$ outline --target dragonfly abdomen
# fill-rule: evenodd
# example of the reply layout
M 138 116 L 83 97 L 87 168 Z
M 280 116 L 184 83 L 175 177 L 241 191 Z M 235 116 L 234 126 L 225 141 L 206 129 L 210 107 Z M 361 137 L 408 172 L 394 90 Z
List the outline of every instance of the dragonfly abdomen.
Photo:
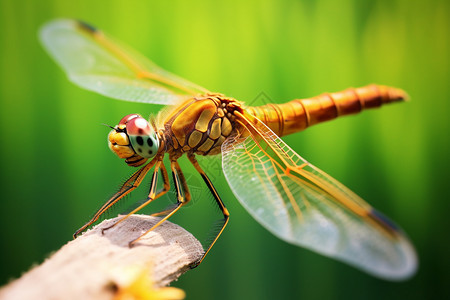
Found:
M 333 119 L 340 116 L 358 113 L 365 109 L 379 107 L 384 104 L 399 101 L 403 101 L 407 99 L 407 95 L 403 90 L 386 86 L 372 84 L 361 88 L 350 88 L 340 92 L 332 93 L 325 93 L 315 97 L 306 99 L 296 99 L 284 104 L 269 104 L 257 107 L 247 107 L 248 111 L 260 119 L 274 131 L 279 136 L 283 136 L 303 130 L 312 125 Z

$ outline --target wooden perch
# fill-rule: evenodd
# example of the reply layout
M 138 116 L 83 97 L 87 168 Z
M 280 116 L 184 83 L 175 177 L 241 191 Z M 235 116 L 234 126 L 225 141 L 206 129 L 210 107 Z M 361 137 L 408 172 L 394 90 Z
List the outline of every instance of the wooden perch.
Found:
M 201 244 L 188 232 L 182 228 L 167 221 L 138 241 L 133 247 L 129 248 L 128 243 L 139 236 L 157 222 L 159 218 L 140 215 L 133 215 L 123 222 L 102 234 L 101 230 L 117 221 L 120 217 L 106 220 L 76 239 L 69 242 L 40 265 L 33 268 L 18 279 L 10 283 L 0 290 L 0 299 L 77 299 L 114 299 L 119 292 L 136 285 L 136 282 L 142 282 L 141 276 L 145 275 L 145 282 L 153 281 L 149 287 L 159 288 L 167 285 L 189 269 L 189 265 L 199 260 L 203 252 Z

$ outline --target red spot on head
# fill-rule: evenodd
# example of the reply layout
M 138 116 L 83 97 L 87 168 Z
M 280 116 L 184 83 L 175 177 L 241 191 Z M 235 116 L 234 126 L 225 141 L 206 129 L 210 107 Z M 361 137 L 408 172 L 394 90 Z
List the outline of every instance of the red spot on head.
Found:
M 127 129 L 127 134 L 132 135 L 150 135 L 153 131 L 148 121 L 143 118 L 139 116 L 133 118 L 129 120 L 128 121 L 126 125 Z
M 135 118 L 143 118 L 138 114 L 130 114 L 128 115 L 127 115 L 120 120 L 119 125 L 125 125 L 131 120 Z

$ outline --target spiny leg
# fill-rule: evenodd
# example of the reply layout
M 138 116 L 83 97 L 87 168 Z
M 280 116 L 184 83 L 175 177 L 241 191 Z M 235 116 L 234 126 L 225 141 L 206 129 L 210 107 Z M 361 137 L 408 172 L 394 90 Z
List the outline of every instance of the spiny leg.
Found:
M 134 173 L 132 175 L 121 187 L 118 192 L 113 195 L 95 214 L 90 220 L 73 234 L 74 239 L 82 232 L 91 225 L 98 220 L 99 217 L 117 202 L 140 185 L 140 184 L 145 177 L 149 170 L 156 164 L 157 157 L 150 162 L 146 165 Z
M 187 183 L 183 173 L 182 172 L 177 162 L 176 162 L 175 166 L 181 183 L 182 185 L 182 191 L 189 191 Z M 165 216 L 169 214 L 178 204 L 177 202 L 176 204 L 172 205 L 161 211 L 156 213 L 154 213 L 150 216 Z M 185 204 L 189 202 L 191 200 L 191 196 L 190 193 L 186 193 L 188 194 L 184 195 L 185 199 Z
M 126 219 L 133 214 L 137 212 L 146 206 L 151 202 L 156 199 L 164 195 L 170 188 L 170 184 L 168 180 L 167 171 L 162 161 L 163 157 L 161 157 L 156 163 L 152 178 L 150 190 L 149 194 L 146 201 L 123 217 L 118 221 L 110 226 L 102 229 L 102 235 L 105 231 L 114 227 Z M 158 176 L 158 172 L 161 168 L 164 186 L 157 192 L 154 192 L 157 186 Z
M 190 267 L 195 268 L 202 262 L 217 240 L 222 233 L 226 226 L 229 220 L 229 213 L 223 202 L 217 192 L 212 183 L 206 174 L 200 166 L 198 162 L 193 154 L 188 154 L 188 158 L 195 168 L 200 174 L 205 182 L 214 198 L 222 213 L 224 218 L 221 228 L 216 235 L 211 243 L 208 247 L 203 255 L 200 260 Z
M 171 212 L 176 204 L 175 205 L 171 205 L 163 210 L 155 213 L 152 213 L 151 216 L 156 217 L 164 216 Z M 167 192 L 170 188 L 170 184 L 167 172 L 165 169 L 162 175 L 163 175 L 163 180 L 165 192 Z M 163 164 L 162 166 L 164 166 Z
M 151 231 L 155 229 L 174 214 L 185 204 L 189 202 L 191 198 L 185 178 L 177 161 L 175 160 L 171 160 L 171 168 L 177 195 L 177 202 L 174 208 L 163 218 L 159 221 L 143 234 L 137 238 L 129 242 L 130 247 L 144 236 Z

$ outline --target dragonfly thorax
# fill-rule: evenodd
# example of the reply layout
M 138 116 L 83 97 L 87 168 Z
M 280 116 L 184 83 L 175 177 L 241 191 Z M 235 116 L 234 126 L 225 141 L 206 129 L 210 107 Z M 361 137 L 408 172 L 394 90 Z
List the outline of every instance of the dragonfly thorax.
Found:
M 175 157 L 180 156 L 184 153 L 188 152 L 200 155 L 215 155 L 220 153 L 222 144 L 231 134 L 235 127 L 235 121 L 234 110 L 241 110 L 241 103 L 232 98 L 226 97 L 221 94 L 204 94 L 188 99 L 168 115 L 164 122 L 164 137 L 167 150 Z
M 147 159 L 152 158 L 157 154 L 160 143 L 159 138 L 154 129 L 149 123 L 148 121 L 137 114 L 130 114 L 121 119 L 120 123 L 108 134 L 108 145 L 113 152 L 121 158 L 126 159 L 126 163 L 131 166 L 139 166 L 145 163 Z

